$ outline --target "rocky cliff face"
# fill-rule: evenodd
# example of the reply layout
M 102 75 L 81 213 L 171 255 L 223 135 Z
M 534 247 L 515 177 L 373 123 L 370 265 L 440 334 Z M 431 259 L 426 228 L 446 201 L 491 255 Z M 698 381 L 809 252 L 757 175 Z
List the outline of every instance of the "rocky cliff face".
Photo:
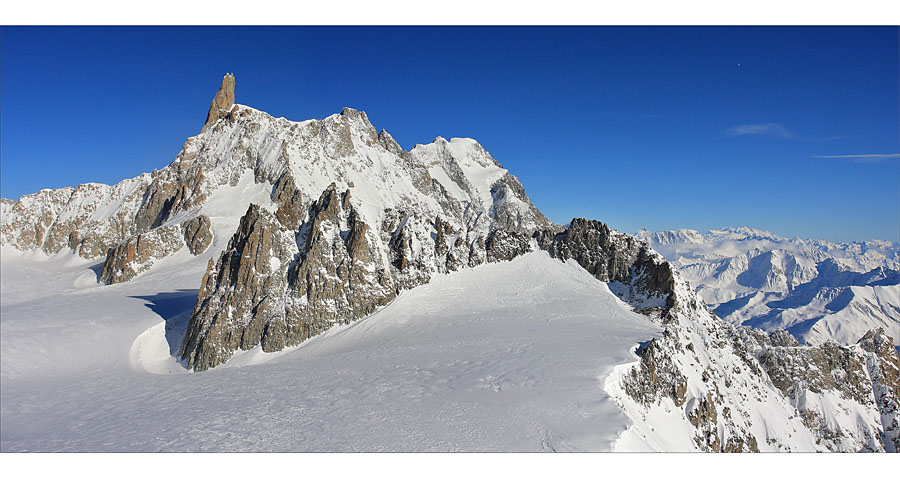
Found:
M 544 230 L 534 235 L 539 245 L 553 256 L 563 260 L 573 259 L 599 280 L 610 283 L 611 290 L 637 309 L 648 315 L 658 315 L 661 310 L 673 307 L 675 283 L 671 266 L 645 243 L 632 236 L 609 229 L 607 225 L 598 221 L 575 218 L 565 230 Z
M 243 218 L 239 228 L 216 264 L 211 263 L 205 276 L 181 351 L 182 358 L 195 370 L 201 371 L 223 363 L 239 348 L 245 350 L 261 345 L 264 351 L 271 352 L 295 345 L 336 325 L 363 317 L 391 300 L 396 292 L 381 249 L 377 245 L 378 240 L 350 203 L 350 191 L 339 193 L 332 184 L 311 206 L 299 228 L 253 204 Z
M 882 328 L 868 332 L 858 343 L 859 348 L 865 352 L 866 369 L 871 380 L 873 395 L 876 406 L 880 413 L 882 426 L 882 437 L 886 452 L 900 452 L 900 361 L 895 344 L 891 336 L 887 335 Z
M 130 237 L 116 246 L 109 249 L 99 279 L 104 285 L 125 282 L 150 269 L 156 261 L 176 253 L 186 245 L 191 254 L 196 256 L 204 252 L 212 241 L 209 217 L 201 215 L 180 224 L 158 227 L 141 234 Z
M 272 196 L 277 206 L 275 214 L 253 205 L 241 220 L 241 225 L 215 265 L 211 263 L 201 289 L 181 351 L 182 359 L 195 370 L 202 371 L 225 362 L 237 349 L 249 349 L 261 344 L 264 351 L 272 352 L 297 344 L 334 326 L 364 317 L 390 301 L 399 291 L 427 282 L 432 274 L 477 265 L 486 261 L 507 260 L 531 250 L 530 227 L 520 219 L 496 224 L 484 220 L 485 210 L 506 211 L 503 207 L 486 208 L 481 203 L 463 206 L 444 197 L 448 212 L 430 217 L 427 211 L 412 209 L 402 203 L 384 210 L 379 227 L 371 227 L 354 203 L 352 188 L 339 192 L 335 183 L 330 184 L 313 203 L 302 209 L 301 194 L 290 175 L 285 174 L 274 186 Z M 429 191 L 445 192 L 433 183 L 424 183 Z M 492 188 L 507 194 L 505 184 Z M 517 198 L 528 201 L 523 192 Z M 477 214 L 468 212 L 478 206 Z
M 251 205 L 217 263 L 211 259 L 201 283 L 198 298 L 181 351 L 182 356 L 194 369 L 203 370 L 221 364 L 238 348 L 249 349 L 260 344 L 267 325 L 266 314 L 283 295 L 285 284 L 284 278 L 289 261 L 280 262 L 279 257 L 289 258 L 296 247 L 289 237 L 283 240 L 282 227 L 272 214 L 256 205 Z
M 235 101 L 235 78 L 231 73 L 227 73 L 223 79 L 222 83 L 211 104 L 204 126 L 205 129 L 218 120 L 229 116 Z
M 151 181 L 152 174 L 144 174 L 135 178 L 123 181 L 114 186 L 92 183 L 83 184 L 76 187 L 42 191 L 23 197 L 7 206 L 0 224 L 0 244 L 7 244 L 21 250 L 37 250 L 50 255 L 69 249 L 88 260 L 104 256 L 109 248 L 137 233 L 134 215 L 142 202 L 145 190 Z

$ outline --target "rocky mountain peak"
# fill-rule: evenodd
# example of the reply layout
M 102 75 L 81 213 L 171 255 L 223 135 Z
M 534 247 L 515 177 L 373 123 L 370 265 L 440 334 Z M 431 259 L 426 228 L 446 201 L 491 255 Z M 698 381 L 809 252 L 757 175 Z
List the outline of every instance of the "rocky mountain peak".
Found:
M 230 111 L 235 102 L 235 79 L 233 74 L 229 73 L 223 77 L 222 83 L 211 104 L 204 127 L 205 130 L 210 124 L 215 123 L 218 119 L 227 115 Z

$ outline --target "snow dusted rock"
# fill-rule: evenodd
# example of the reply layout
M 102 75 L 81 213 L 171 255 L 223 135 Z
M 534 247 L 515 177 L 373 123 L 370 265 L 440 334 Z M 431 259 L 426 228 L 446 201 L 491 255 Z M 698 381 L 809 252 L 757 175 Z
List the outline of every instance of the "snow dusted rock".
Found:
M 760 362 L 770 378 L 798 410 L 806 426 L 814 432 L 819 443 L 834 451 L 883 451 L 880 417 L 874 420 L 872 410 L 877 411 L 873 395 L 873 384 L 866 369 L 865 357 L 858 348 L 841 346 L 834 342 L 827 342 L 816 347 L 768 348 L 758 352 Z M 845 404 L 843 410 L 834 410 L 831 406 L 836 400 Z
M 612 231 L 604 224 L 598 221 L 575 218 L 565 230 L 555 234 L 549 230 L 538 237 L 539 244 L 553 256 L 564 260 L 575 258 L 583 267 L 600 280 L 606 282 L 618 280 L 629 275 L 631 264 L 635 261 L 638 250 L 638 243 L 633 237 Z
M 882 437 L 886 452 L 900 452 L 900 361 L 892 337 L 886 334 L 882 328 L 868 332 L 858 343 L 860 348 L 866 352 L 866 366 L 873 385 L 873 392 L 877 407 L 881 414 L 881 420 L 883 427 Z
M 274 186 L 272 194 L 272 200 L 279 206 L 275 214 L 279 222 L 284 226 L 290 229 L 297 229 L 303 218 L 302 214 L 303 210 L 301 195 L 290 172 L 285 172 L 277 181 Z
M 191 219 L 183 223 L 184 240 L 188 247 L 191 254 L 196 256 L 204 252 L 212 242 L 211 223 L 207 216 L 203 215 Z
M 336 325 L 364 317 L 390 301 L 400 289 L 413 287 L 429 280 L 431 274 L 464 266 L 459 257 L 472 256 L 472 248 L 478 248 L 489 261 L 508 260 L 531 250 L 530 237 L 500 229 L 493 231 L 487 240 L 469 244 L 461 238 L 462 231 L 438 216 L 432 222 L 415 213 L 404 216 L 388 214 L 380 234 L 369 227 L 352 203 L 352 189 L 339 193 L 333 182 L 309 208 L 298 228 L 293 228 L 293 217 L 300 217 L 291 207 L 300 195 L 290 186 L 276 186 L 273 196 L 280 205 L 275 215 L 253 205 L 241 221 L 241 225 L 217 263 L 208 267 L 181 351 L 182 359 L 195 370 L 202 371 L 225 362 L 238 348 L 246 350 L 259 345 L 269 353 L 297 344 Z
M 100 277 L 100 281 L 105 284 L 113 284 L 127 281 L 150 268 L 153 264 L 157 257 L 165 257 L 175 252 L 184 246 L 183 231 L 179 225 L 170 225 L 128 238 L 117 246 L 109 249 Z
M 561 260 L 574 259 L 597 278 L 609 282 L 610 289 L 637 310 L 662 323 L 664 330 L 661 337 L 649 340 L 638 347 L 639 362 L 618 367 L 608 378 L 604 388 L 636 423 L 620 439 L 621 449 L 673 449 L 733 452 L 771 450 L 817 450 L 813 433 L 798 416 L 793 405 L 767 377 L 757 358 L 744 342 L 745 334 L 770 342 L 796 344 L 786 332 L 776 332 L 770 340 L 765 333 L 731 326 L 714 315 L 678 272 L 646 243 L 634 237 L 614 231 L 598 221 L 574 219 L 566 230 L 546 231 L 537 235 L 539 245 Z M 871 432 L 879 429 L 872 422 Z
M 147 232 L 130 237 L 108 251 L 99 280 L 105 284 L 113 284 L 128 281 L 151 268 L 155 262 L 173 254 L 186 245 L 192 255 L 198 255 L 207 249 L 212 240 L 209 217 L 199 216 L 180 224 L 176 224 L 158 227 Z
M 294 210 L 300 194 L 284 181 L 275 186 L 274 199 L 281 204 L 274 215 L 253 205 L 242 219 L 240 227 L 215 266 L 209 264 L 181 351 L 181 357 L 193 370 L 202 371 L 226 362 L 238 348 L 245 350 L 261 345 L 264 351 L 273 352 L 297 344 L 334 326 L 364 317 L 392 300 L 399 290 L 427 282 L 434 271 L 453 270 L 464 265 L 458 258 L 478 247 L 489 261 L 508 260 L 531 250 L 530 237 L 500 229 L 491 233 L 488 240 L 467 245 L 460 237 L 460 231 L 438 216 L 431 223 L 414 213 L 403 218 L 389 214 L 382 226 L 383 235 L 371 229 L 351 202 L 352 189 L 339 193 L 333 182 L 309 208 L 298 228 L 293 226 L 299 214 Z
M 265 312 L 278 312 L 277 302 L 284 299 L 286 270 L 290 263 L 278 257 L 289 257 L 296 246 L 290 237 L 280 233 L 284 230 L 272 214 L 252 203 L 234 235 L 216 264 L 211 258 L 207 270 L 202 280 L 198 297 L 180 353 L 191 367 L 202 370 L 221 364 L 238 348 L 249 349 L 259 345 L 266 328 Z
M 204 179 L 202 166 L 184 162 L 177 163 L 176 167 L 167 168 L 155 175 L 146 192 L 145 199 L 136 213 L 134 224 L 134 229 L 140 233 L 159 226 L 166 222 L 177 213 L 191 208 L 198 205 L 207 198 L 200 188 Z
M 610 289 L 624 300 L 647 315 L 656 315 L 665 307 L 672 307 L 673 293 L 675 284 L 671 267 L 661 256 L 650 249 L 648 245 L 632 236 L 609 229 L 607 225 L 598 221 L 575 218 L 565 230 L 545 230 L 535 235 L 541 248 L 547 250 L 551 255 L 564 261 L 572 258 L 599 280 L 610 283 Z
M 638 348 L 640 359 L 638 364 L 619 367 L 607 381 L 606 389 L 635 421 L 635 426 L 622 437 L 631 447 L 655 449 L 662 443 L 677 443 L 677 449 L 708 451 L 751 451 L 789 449 L 802 449 L 812 441 L 810 433 L 799 419 L 793 418 L 793 410 L 784 397 L 766 379 L 757 362 L 739 345 L 733 344 L 729 325 L 716 318 L 676 272 L 671 299 L 661 318 L 665 328 L 663 334 Z M 766 435 L 767 427 L 785 431 L 778 437 Z M 799 436 L 792 439 L 789 434 Z
M 109 249 L 135 233 L 134 214 L 142 200 L 146 186 L 150 183 L 151 177 L 150 173 L 126 180 L 114 186 L 92 183 L 83 184 L 74 188 L 46 189 L 34 194 L 24 196 L 5 208 L 0 224 L 0 244 L 8 244 L 20 250 L 39 250 L 49 255 L 68 249 L 87 259 L 93 259 L 105 255 Z

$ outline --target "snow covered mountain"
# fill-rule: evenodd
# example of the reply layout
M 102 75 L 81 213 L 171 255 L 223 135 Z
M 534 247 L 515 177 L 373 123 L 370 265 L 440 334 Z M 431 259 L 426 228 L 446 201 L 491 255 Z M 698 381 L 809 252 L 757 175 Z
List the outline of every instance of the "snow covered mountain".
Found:
M 785 328 L 803 343 L 820 344 L 831 339 L 843 344 L 853 344 L 870 329 L 881 327 L 900 344 L 900 244 L 883 241 L 871 241 L 836 244 L 820 240 L 789 239 L 749 228 L 712 230 L 706 234 L 687 229 L 658 232 L 640 231 L 638 235 L 675 264 L 717 314 L 732 323 L 748 325 L 770 331 Z
M 802 346 L 781 330 L 770 333 L 727 323 L 715 316 L 679 271 L 640 238 L 614 231 L 599 221 L 573 219 L 567 227 L 550 223 L 530 201 L 521 184 L 472 139 L 441 139 L 405 151 L 361 112 L 349 108 L 322 120 L 293 122 L 235 103 L 235 79 L 225 76 L 200 134 L 189 139 L 170 166 L 112 186 L 89 184 L 0 201 L 0 356 L 0 447 L 3 451 L 36 450 L 268 450 L 323 451 L 507 450 L 896 451 L 900 443 L 900 365 L 891 336 L 878 329 L 863 332 L 853 344 Z

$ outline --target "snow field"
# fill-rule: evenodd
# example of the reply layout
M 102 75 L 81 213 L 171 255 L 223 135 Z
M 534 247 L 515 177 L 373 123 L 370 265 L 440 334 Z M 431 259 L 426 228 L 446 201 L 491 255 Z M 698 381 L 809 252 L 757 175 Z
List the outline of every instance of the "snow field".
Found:
M 27 273 L 37 261 L 4 250 L 2 401 L 2 450 L 7 451 L 580 451 L 609 450 L 631 422 L 603 390 L 604 378 L 617 365 L 638 360 L 630 348 L 660 333 L 657 326 L 633 312 L 577 264 L 558 261 L 539 251 L 513 260 L 434 277 L 429 284 L 404 292 L 392 303 L 366 319 L 331 330 L 296 347 L 272 355 L 256 350 L 241 353 L 222 367 L 202 373 L 187 373 L 170 354 L 189 313 L 207 259 L 170 257 L 134 281 L 116 286 L 75 289 L 71 284 L 91 264 L 73 265 L 59 275 L 53 295 L 36 300 L 6 301 L 13 284 L 26 288 L 42 278 Z

